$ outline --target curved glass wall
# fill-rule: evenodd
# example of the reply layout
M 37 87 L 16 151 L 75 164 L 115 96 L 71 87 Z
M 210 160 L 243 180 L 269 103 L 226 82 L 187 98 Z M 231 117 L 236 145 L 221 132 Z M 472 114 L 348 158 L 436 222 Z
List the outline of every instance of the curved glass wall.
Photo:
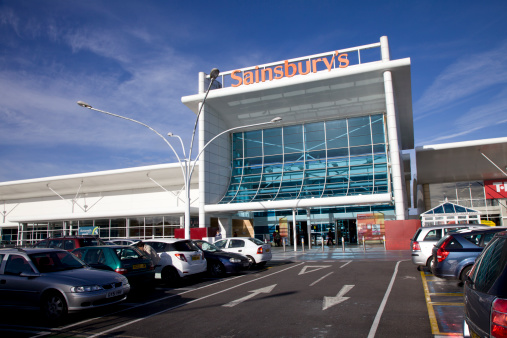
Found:
M 296 125 L 260 130 L 234 133 L 232 143 L 232 172 L 231 181 L 227 192 L 219 203 L 238 203 L 261 201 L 331 197 L 383 193 L 388 192 L 387 150 L 383 114 Z

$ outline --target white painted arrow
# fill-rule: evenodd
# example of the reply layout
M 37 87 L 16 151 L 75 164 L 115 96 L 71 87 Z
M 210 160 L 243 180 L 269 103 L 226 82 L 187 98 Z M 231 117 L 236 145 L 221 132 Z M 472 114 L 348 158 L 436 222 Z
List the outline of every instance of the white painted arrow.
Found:
M 306 265 L 308 266 L 304 266 L 301 271 L 300 271 L 298 275 L 306 274 L 312 272 L 318 271 L 318 270 L 331 267 L 330 265 L 319 266 L 315 266 L 315 265 L 310 266 Z
M 350 291 L 354 286 L 355 285 L 344 285 L 337 295 L 336 297 L 329 297 L 325 296 L 323 302 L 323 310 L 325 310 L 328 308 L 343 302 L 349 299 L 351 297 L 343 297 L 346 293 Z
M 222 306 L 227 307 L 233 307 L 249 299 L 254 297 L 259 294 L 264 293 L 270 293 L 274 288 L 277 284 L 251 291 L 248 291 L 252 293 L 248 295 L 239 299 L 233 301 Z

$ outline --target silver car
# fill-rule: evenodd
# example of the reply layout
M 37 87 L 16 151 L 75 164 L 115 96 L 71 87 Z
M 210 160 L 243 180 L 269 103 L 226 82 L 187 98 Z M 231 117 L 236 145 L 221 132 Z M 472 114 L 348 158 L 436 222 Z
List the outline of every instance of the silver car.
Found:
M 476 224 L 452 224 L 454 225 L 446 224 L 448 225 L 443 225 L 427 227 L 422 227 L 418 229 L 411 240 L 412 260 L 414 264 L 431 268 L 432 258 L 433 258 L 432 253 L 433 246 L 450 231 L 455 231 L 460 229 L 485 228 L 490 228 L 487 226 L 483 226 Z
M 125 277 L 115 272 L 92 269 L 82 261 L 72 254 L 64 250 L 41 248 L 27 248 L 25 249 L 0 249 L 0 306 L 27 309 L 41 309 L 44 315 L 51 321 L 58 321 L 62 319 L 70 312 L 94 308 L 123 301 L 130 290 L 130 285 Z

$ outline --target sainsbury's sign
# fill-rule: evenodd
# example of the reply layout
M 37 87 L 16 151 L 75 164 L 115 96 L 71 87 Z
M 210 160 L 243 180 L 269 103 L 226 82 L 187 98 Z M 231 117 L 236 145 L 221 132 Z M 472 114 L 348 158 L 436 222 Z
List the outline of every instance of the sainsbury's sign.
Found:
M 336 60 L 339 63 L 338 68 L 345 68 L 349 66 L 348 54 L 340 54 L 337 50 L 329 59 L 325 57 L 310 59 L 292 63 L 286 60 L 282 64 L 274 66 L 262 68 L 257 66 L 251 71 L 234 70 L 231 74 L 231 79 L 234 81 L 231 86 L 236 87 L 262 82 L 277 80 L 285 77 L 289 78 L 298 74 L 301 75 L 308 75 L 310 72 L 315 73 L 323 66 L 330 72 Z
M 507 198 L 507 180 L 486 180 L 488 181 L 484 181 L 484 183 L 486 199 L 496 199 Z

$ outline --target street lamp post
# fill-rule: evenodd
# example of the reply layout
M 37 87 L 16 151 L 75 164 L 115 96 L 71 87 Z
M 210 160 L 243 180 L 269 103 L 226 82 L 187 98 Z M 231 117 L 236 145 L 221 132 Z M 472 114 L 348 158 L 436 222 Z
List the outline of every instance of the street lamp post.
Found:
M 191 141 L 188 153 L 185 152 L 185 148 L 181 137 L 170 132 L 167 135 L 171 137 L 177 137 L 180 141 L 183 155 L 182 159 L 168 140 L 160 133 L 148 125 L 139 121 L 130 118 L 115 114 L 95 108 L 88 104 L 82 101 L 78 101 L 77 104 L 82 107 L 112 116 L 130 121 L 141 125 L 149 129 L 158 135 L 171 149 L 177 158 L 181 168 L 184 180 L 185 196 L 186 207 L 185 210 L 185 239 L 190 239 L 190 182 L 196 163 L 207 146 L 217 138 L 226 133 L 239 129 L 247 128 L 280 122 L 283 118 L 277 117 L 272 119 L 271 121 L 247 125 L 234 127 L 224 131 L 215 136 L 205 144 L 196 157 L 192 165 L 191 157 L 196 129 L 201 112 L 212 84 L 219 74 L 218 69 L 214 68 L 210 74 L 210 82 L 209 86 L 197 115 L 196 121 L 194 127 Z

